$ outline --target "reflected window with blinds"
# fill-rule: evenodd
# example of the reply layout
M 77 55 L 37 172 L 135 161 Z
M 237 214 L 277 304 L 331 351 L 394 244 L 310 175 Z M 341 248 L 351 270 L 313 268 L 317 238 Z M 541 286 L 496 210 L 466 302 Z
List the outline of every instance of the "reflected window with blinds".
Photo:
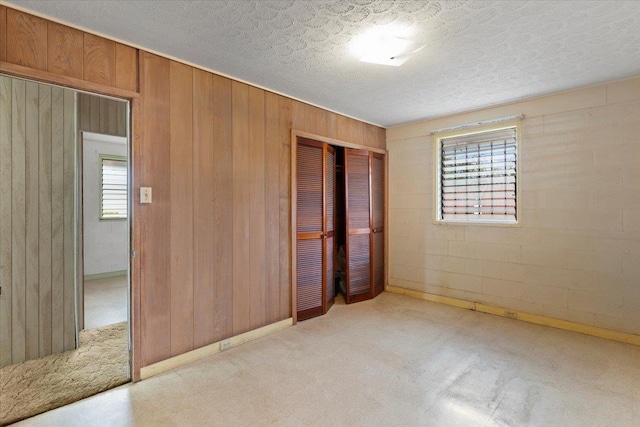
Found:
M 109 156 L 101 155 L 100 158 L 100 214 L 100 220 L 121 219 L 127 219 L 127 161 L 125 157 Z
M 437 178 L 438 208 L 437 220 L 443 222 L 516 224 L 518 219 L 517 210 L 517 170 L 518 166 L 517 125 L 471 133 L 460 134 L 437 138 L 438 160 L 438 174 Z

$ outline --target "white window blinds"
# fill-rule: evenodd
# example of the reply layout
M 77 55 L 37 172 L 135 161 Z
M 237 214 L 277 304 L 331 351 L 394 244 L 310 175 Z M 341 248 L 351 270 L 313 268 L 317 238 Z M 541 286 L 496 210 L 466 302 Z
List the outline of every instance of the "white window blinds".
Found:
M 517 134 L 516 127 L 443 138 L 439 139 L 440 158 L 439 173 L 439 220 L 444 221 L 477 222 L 500 222 L 514 223 L 517 219 Z
M 105 157 L 101 157 L 101 194 L 100 219 L 120 219 L 127 218 L 127 163 L 126 159 L 120 159 Z

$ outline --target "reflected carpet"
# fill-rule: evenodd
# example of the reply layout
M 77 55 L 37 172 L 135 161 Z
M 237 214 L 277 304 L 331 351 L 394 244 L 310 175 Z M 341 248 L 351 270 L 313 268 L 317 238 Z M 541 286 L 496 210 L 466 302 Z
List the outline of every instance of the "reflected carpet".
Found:
M 48 356 L 13 365 L 0 369 L 0 425 L 6 425 L 73 402 L 125 383 L 129 381 L 128 351 L 127 344 L 127 322 L 120 323 L 80 332 L 80 345 L 78 349 Z

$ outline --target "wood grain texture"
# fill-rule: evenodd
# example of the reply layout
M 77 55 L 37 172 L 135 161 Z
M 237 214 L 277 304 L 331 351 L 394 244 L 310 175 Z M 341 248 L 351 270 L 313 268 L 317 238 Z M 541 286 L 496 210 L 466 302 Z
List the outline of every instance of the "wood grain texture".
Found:
M 214 341 L 214 280 L 214 169 L 215 161 L 213 145 L 214 101 L 214 87 L 212 75 L 202 70 L 193 69 L 193 212 L 194 220 L 193 263 L 194 329 L 193 334 L 194 348 L 202 347 Z
M 292 260 L 291 209 L 291 140 L 292 118 L 292 100 L 285 97 L 279 96 L 278 101 L 278 120 L 280 151 L 280 182 L 279 186 L 280 194 L 279 240 L 280 256 L 280 318 L 292 317 L 292 287 L 291 278 Z
M 10 103 L 12 92 L 11 78 L 0 76 L 0 282 L 3 288 L 0 300 L 0 368 L 10 365 L 12 361 L 12 237 L 12 144 L 11 140 L 12 126 L 11 116 L 12 110 Z
M 250 207 L 250 156 L 249 133 L 249 87 L 245 84 L 232 81 L 232 130 L 233 152 L 232 162 L 233 166 L 233 319 L 233 335 L 248 331 L 251 327 L 250 318 L 250 298 L 251 294 L 250 277 L 248 265 L 250 258 L 250 219 L 248 214 Z
M 39 357 L 39 273 L 39 206 L 38 202 L 39 188 L 39 154 L 38 150 L 39 96 L 38 84 L 33 82 L 26 82 L 26 100 L 25 113 L 26 117 L 25 148 L 25 195 L 26 267 L 25 285 L 26 289 L 25 305 L 26 323 L 25 358 L 29 360 Z
M 26 229 L 25 218 L 26 212 L 25 201 L 26 181 L 25 172 L 26 154 L 25 150 L 26 128 L 26 82 L 14 80 L 12 86 L 12 131 L 11 135 L 12 149 L 11 153 L 12 167 L 12 313 L 12 363 L 19 363 L 26 360 L 26 286 Z
M 137 49 L 119 43 L 115 43 L 115 86 L 122 89 L 129 90 L 134 92 L 138 90 L 138 66 L 137 57 L 138 59 Z
M 141 183 L 153 187 L 153 204 L 141 206 L 141 233 L 139 242 L 141 269 L 141 347 L 142 367 L 166 359 L 171 356 L 171 340 L 168 336 L 171 329 L 170 249 L 172 244 L 170 227 L 171 221 L 170 181 L 169 177 L 170 159 L 169 106 L 170 101 L 169 84 L 169 60 L 147 53 L 142 53 L 140 59 L 140 78 L 143 137 L 139 142 L 141 151 L 146 157 L 139 170 Z
M 191 67 L 171 60 L 170 65 L 170 107 L 169 111 L 170 133 L 170 191 L 171 209 L 170 213 L 171 223 L 170 231 L 171 243 L 171 285 L 171 355 L 174 356 L 193 349 L 194 308 L 193 297 L 193 241 L 194 237 L 193 222 L 193 144 L 192 139 L 193 95 L 193 73 Z
M 282 261 L 279 248 L 280 238 L 279 234 L 280 220 L 280 144 L 281 146 L 279 127 L 279 96 L 266 91 L 265 96 L 265 215 L 265 290 L 265 323 L 268 324 L 280 320 L 280 270 L 279 265 Z
M 292 117 L 292 125 L 293 129 L 305 129 L 305 104 L 296 100 L 291 101 L 292 107 L 291 105 Z
M 250 255 L 249 259 L 250 307 L 250 329 L 265 325 L 266 280 L 265 275 L 265 211 L 265 187 L 266 183 L 265 176 L 265 95 L 264 90 L 249 86 L 249 144 L 250 148 L 249 159 L 250 174 L 249 189 L 250 193 L 249 210 Z
M 52 73 L 64 75 L 75 78 L 83 79 L 83 53 L 84 39 L 82 31 L 52 22 L 47 22 L 47 41 L 48 45 L 47 52 L 47 70 Z
M 76 273 L 74 261 L 76 254 L 76 239 L 75 235 L 76 227 L 75 217 L 76 195 L 75 177 L 77 172 L 75 160 L 77 147 L 76 142 L 77 128 L 75 119 L 76 105 L 76 92 L 64 89 L 63 98 L 64 117 L 63 122 L 63 149 L 64 157 L 63 170 L 64 192 L 63 198 L 64 208 L 63 234 L 64 244 L 64 324 L 63 328 L 64 340 L 64 350 L 74 349 L 76 345 L 76 315 L 75 296 L 76 288 L 75 277 Z
M 39 153 L 39 250 L 38 258 L 39 284 L 39 357 L 52 354 L 52 251 L 52 156 L 52 87 L 45 85 L 39 85 L 39 141 L 38 145 Z
M 63 144 L 64 136 L 63 132 L 64 126 L 64 89 L 55 86 L 52 90 L 52 212 L 52 353 L 57 353 L 64 350 L 64 301 L 64 215 L 64 206 L 63 202 L 64 192 L 64 159 Z
M 15 64 L 39 70 L 47 71 L 47 21 L 42 19 L 7 7 L 6 18 L 7 22 L 6 49 L 6 61 Z
M 6 61 L 7 47 L 7 9 L 4 5 L 0 5 L 0 61 Z
M 337 122 L 338 124 L 338 115 L 335 113 L 331 112 L 327 112 L 326 136 L 326 137 L 334 139 L 338 139 L 337 129 L 338 127 Z
M 2 270 L 0 277 L 3 286 L 2 307 L 3 312 L 0 316 L 0 336 L 5 346 L 0 354 L 2 366 L 20 362 L 75 348 L 75 277 L 74 214 L 76 195 L 74 185 L 75 163 L 75 95 L 74 91 L 3 76 L 0 82 L 1 111 L 0 152 L 2 156 L 0 163 L 0 263 Z M 65 194 L 65 184 L 70 185 Z
M 6 62 L 0 62 L 0 72 L 12 76 L 68 87 L 80 89 L 84 91 L 89 91 L 96 94 L 101 94 L 127 99 L 134 99 L 139 97 L 139 93 L 102 84 L 92 82 L 63 75 L 48 72 Z
M 108 98 L 104 98 L 96 95 L 84 93 L 78 93 L 78 114 L 79 130 L 85 131 L 125 137 L 127 135 L 126 122 L 126 117 L 127 107 L 126 102 Z
M 233 173 L 232 102 L 232 80 L 222 77 L 213 75 L 214 92 L 213 149 L 214 162 L 213 175 L 213 214 L 214 252 L 212 262 L 214 270 L 213 282 L 214 288 L 214 340 L 224 339 L 233 335 L 233 234 Z
M 116 42 L 97 36 L 88 33 L 84 33 L 84 43 L 83 70 L 84 80 L 100 84 L 111 86 L 116 86 Z

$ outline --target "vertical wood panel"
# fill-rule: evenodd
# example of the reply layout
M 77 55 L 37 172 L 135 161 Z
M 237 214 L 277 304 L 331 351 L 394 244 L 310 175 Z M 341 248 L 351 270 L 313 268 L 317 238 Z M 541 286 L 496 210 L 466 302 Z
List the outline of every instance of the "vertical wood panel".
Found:
M 315 134 L 321 134 L 320 130 L 318 127 L 318 118 L 316 108 L 310 105 L 302 103 L 301 105 L 302 107 L 304 118 L 303 124 L 303 128 L 307 132 Z
M 26 130 L 25 126 L 26 96 L 26 82 L 15 79 L 12 84 L 12 132 L 11 136 L 12 148 L 12 278 L 12 360 L 14 364 L 26 360 L 25 338 L 26 334 L 26 291 L 25 287 L 26 279 L 25 240 L 26 236 L 25 223 L 25 192 L 26 188 L 25 179 L 25 146 Z
M 342 115 L 338 115 L 336 119 L 336 131 L 337 139 L 349 142 L 354 142 L 350 140 L 351 136 L 349 126 L 349 119 Z
M 282 261 L 280 263 L 280 318 L 287 318 L 292 316 L 291 297 L 292 290 L 291 275 L 291 258 L 292 254 L 291 241 L 291 146 L 292 112 L 292 100 L 279 95 L 279 111 L 278 120 L 279 124 L 280 156 L 280 225 L 279 229 L 280 239 L 280 256 Z
M 39 166 L 39 150 L 38 146 L 39 116 L 38 108 L 39 104 L 39 94 L 38 84 L 33 82 L 27 82 L 26 87 L 25 126 L 26 124 L 25 143 L 25 196 L 26 268 L 26 296 L 25 300 L 26 324 L 25 358 L 29 360 L 39 357 L 39 303 L 38 286 L 39 276 L 38 272 L 39 260 L 39 207 L 38 202 L 39 188 L 38 184 Z
M 264 91 L 253 87 L 249 87 L 249 133 L 250 189 L 249 210 L 250 232 L 250 255 L 249 259 L 250 269 L 249 279 L 250 283 L 250 325 L 251 329 L 265 325 L 265 315 L 266 286 L 265 275 L 265 96 Z
M 249 237 L 250 223 L 248 214 L 250 207 L 250 184 L 249 179 L 250 171 L 249 120 L 249 113 L 248 86 L 242 83 L 232 81 L 232 129 L 233 151 L 233 333 L 237 334 L 245 332 L 250 329 L 250 278 L 248 264 L 250 257 L 250 241 Z
M 153 204 L 141 206 L 141 211 L 144 217 L 141 223 L 140 251 L 141 255 L 141 318 L 142 362 L 143 366 L 168 358 L 171 354 L 169 334 L 171 330 L 170 315 L 170 254 L 172 246 L 170 228 L 171 215 L 169 170 L 170 166 L 169 103 L 169 60 L 147 53 L 142 53 L 140 58 L 143 138 L 140 142 L 140 151 L 147 156 L 140 169 L 140 179 L 144 186 L 153 186 Z
M 0 5 L 0 61 L 6 61 L 7 39 L 7 9 L 4 5 Z
M 233 234 L 234 227 L 233 212 L 234 205 L 233 190 L 234 186 L 233 177 L 232 102 L 232 84 L 230 79 L 213 75 L 214 91 L 214 115 L 213 130 L 214 134 L 213 149 L 214 163 L 213 174 L 213 192 L 214 196 L 213 217 L 214 251 L 212 263 L 214 270 L 213 282 L 214 286 L 214 341 L 229 337 L 233 334 Z
M 75 310 L 75 279 L 76 271 L 74 261 L 76 253 L 75 244 L 75 198 L 76 188 L 75 184 L 76 168 L 75 160 L 76 146 L 76 124 L 75 120 L 76 102 L 76 95 L 74 91 L 64 89 L 63 100 L 64 115 L 63 126 L 64 178 L 64 193 L 63 197 L 64 209 L 64 222 L 63 226 L 64 250 L 64 349 L 69 350 L 75 348 L 76 342 L 76 334 L 75 327 L 76 321 Z
M 193 145 L 192 141 L 193 75 L 191 67 L 171 60 L 170 67 L 170 151 L 171 249 L 171 354 L 175 356 L 193 348 L 193 236 Z
M 327 120 L 326 128 L 327 126 L 326 137 L 334 139 L 338 139 L 337 129 L 338 127 L 338 115 L 335 113 L 331 112 L 327 112 L 327 117 L 326 122 Z
M 78 93 L 78 116 L 79 130 L 85 130 L 90 131 L 91 127 L 90 118 L 91 120 L 91 108 L 90 101 L 91 95 L 84 93 Z
M 91 82 L 112 86 L 115 86 L 116 62 L 116 51 L 115 47 L 116 43 L 101 37 L 86 33 L 84 33 L 84 56 L 83 67 L 84 79 Z
M 89 109 L 90 113 L 89 122 L 90 129 L 94 132 L 100 133 L 101 129 L 101 121 L 102 123 L 101 115 L 101 102 L 102 98 L 95 96 L 89 96 Z
M 52 236 L 51 221 L 52 174 L 51 161 L 52 150 L 51 146 L 52 136 L 52 118 L 51 114 L 52 88 L 46 85 L 39 85 L 39 214 L 39 316 L 39 357 L 51 354 L 52 348 L 51 338 L 52 334 L 52 289 L 51 276 L 52 272 L 51 255 Z
M 47 71 L 47 21 L 37 17 L 8 8 L 7 11 L 7 28 L 6 47 L 7 51 L 6 56 L 8 62 L 40 70 Z
M 214 86 L 211 74 L 197 69 L 193 69 L 193 184 L 194 240 L 193 244 L 194 268 L 194 347 L 200 347 L 212 342 L 214 338 L 214 244 L 214 163 L 213 140 L 214 106 Z
M 54 73 L 80 79 L 83 79 L 83 32 L 78 30 L 52 22 L 47 22 L 48 34 L 47 65 L 48 71 Z
M 349 141 L 361 145 L 365 145 L 364 130 L 364 123 L 356 120 L 349 119 L 350 137 Z
M 64 350 L 64 313 L 63 309 L 64 301 L 64 239 L 63 235 L 64 229 L 64 206 L 63 202 L 64 192 L 64 155 L 63 150 L 64 130 L 64 89 L 53 86 L 52 91 L 52 203 L 52 217 L 51 221 L 52 235 L 52 353 L 57 353 Z
M 265 115 L 266 119 L 265 128 L 265 247 L 265 290 L 266 294 L 265 305 L 265 320 L 267 324 L 280 320 L 280 274 L 279 263 L 284 261 L 281 257 L 279 246 L 280 238 L 279 234 L 280 220 L 280 149 L 281 145 L 279 127 L 279 96 L 267 91 L 265 95 Z
M 11 78 L 0 76 L 0 281 L 3 287 L 3 294 L 0 300 L 0 368 L 12 364 L 12 293 L 12 238 L 11 234 L 12 226 L 12 154 L 11 137 L 12 127 L 11 118 L 12 112 L 11 103 L 12 89 Z
M 305 120 L 305 104 L 296 100 L 291 101 L 292 121 L 292 127 L 295 129 L 301 129 L 306 131 Z
M 99 122 L 98 131 L 99 133 L 106 134 L 109 132 L 110 118 L 109 99 L 101 97 L 98 97 L 98 124 Z
M 78 93 L 78 114 L 79 130 L 90 132 L 121 136 L 125 137 L 127 135 L 126 124 L 126 115 L 127 109 L 126 102 L 84 93 Z
M 137 91 L 138 72 L 137 55 L 137 49 L 117 43 L 115 44 L 115 87 L 132 91 Z
M 117 126 L 115 131 L 116 135 L 121 136 L 127 136 L 127 130 L 128 111 L 126 103 L 120 103 L 123 105 L 117 109 L 117 116 L 116 120 Z

